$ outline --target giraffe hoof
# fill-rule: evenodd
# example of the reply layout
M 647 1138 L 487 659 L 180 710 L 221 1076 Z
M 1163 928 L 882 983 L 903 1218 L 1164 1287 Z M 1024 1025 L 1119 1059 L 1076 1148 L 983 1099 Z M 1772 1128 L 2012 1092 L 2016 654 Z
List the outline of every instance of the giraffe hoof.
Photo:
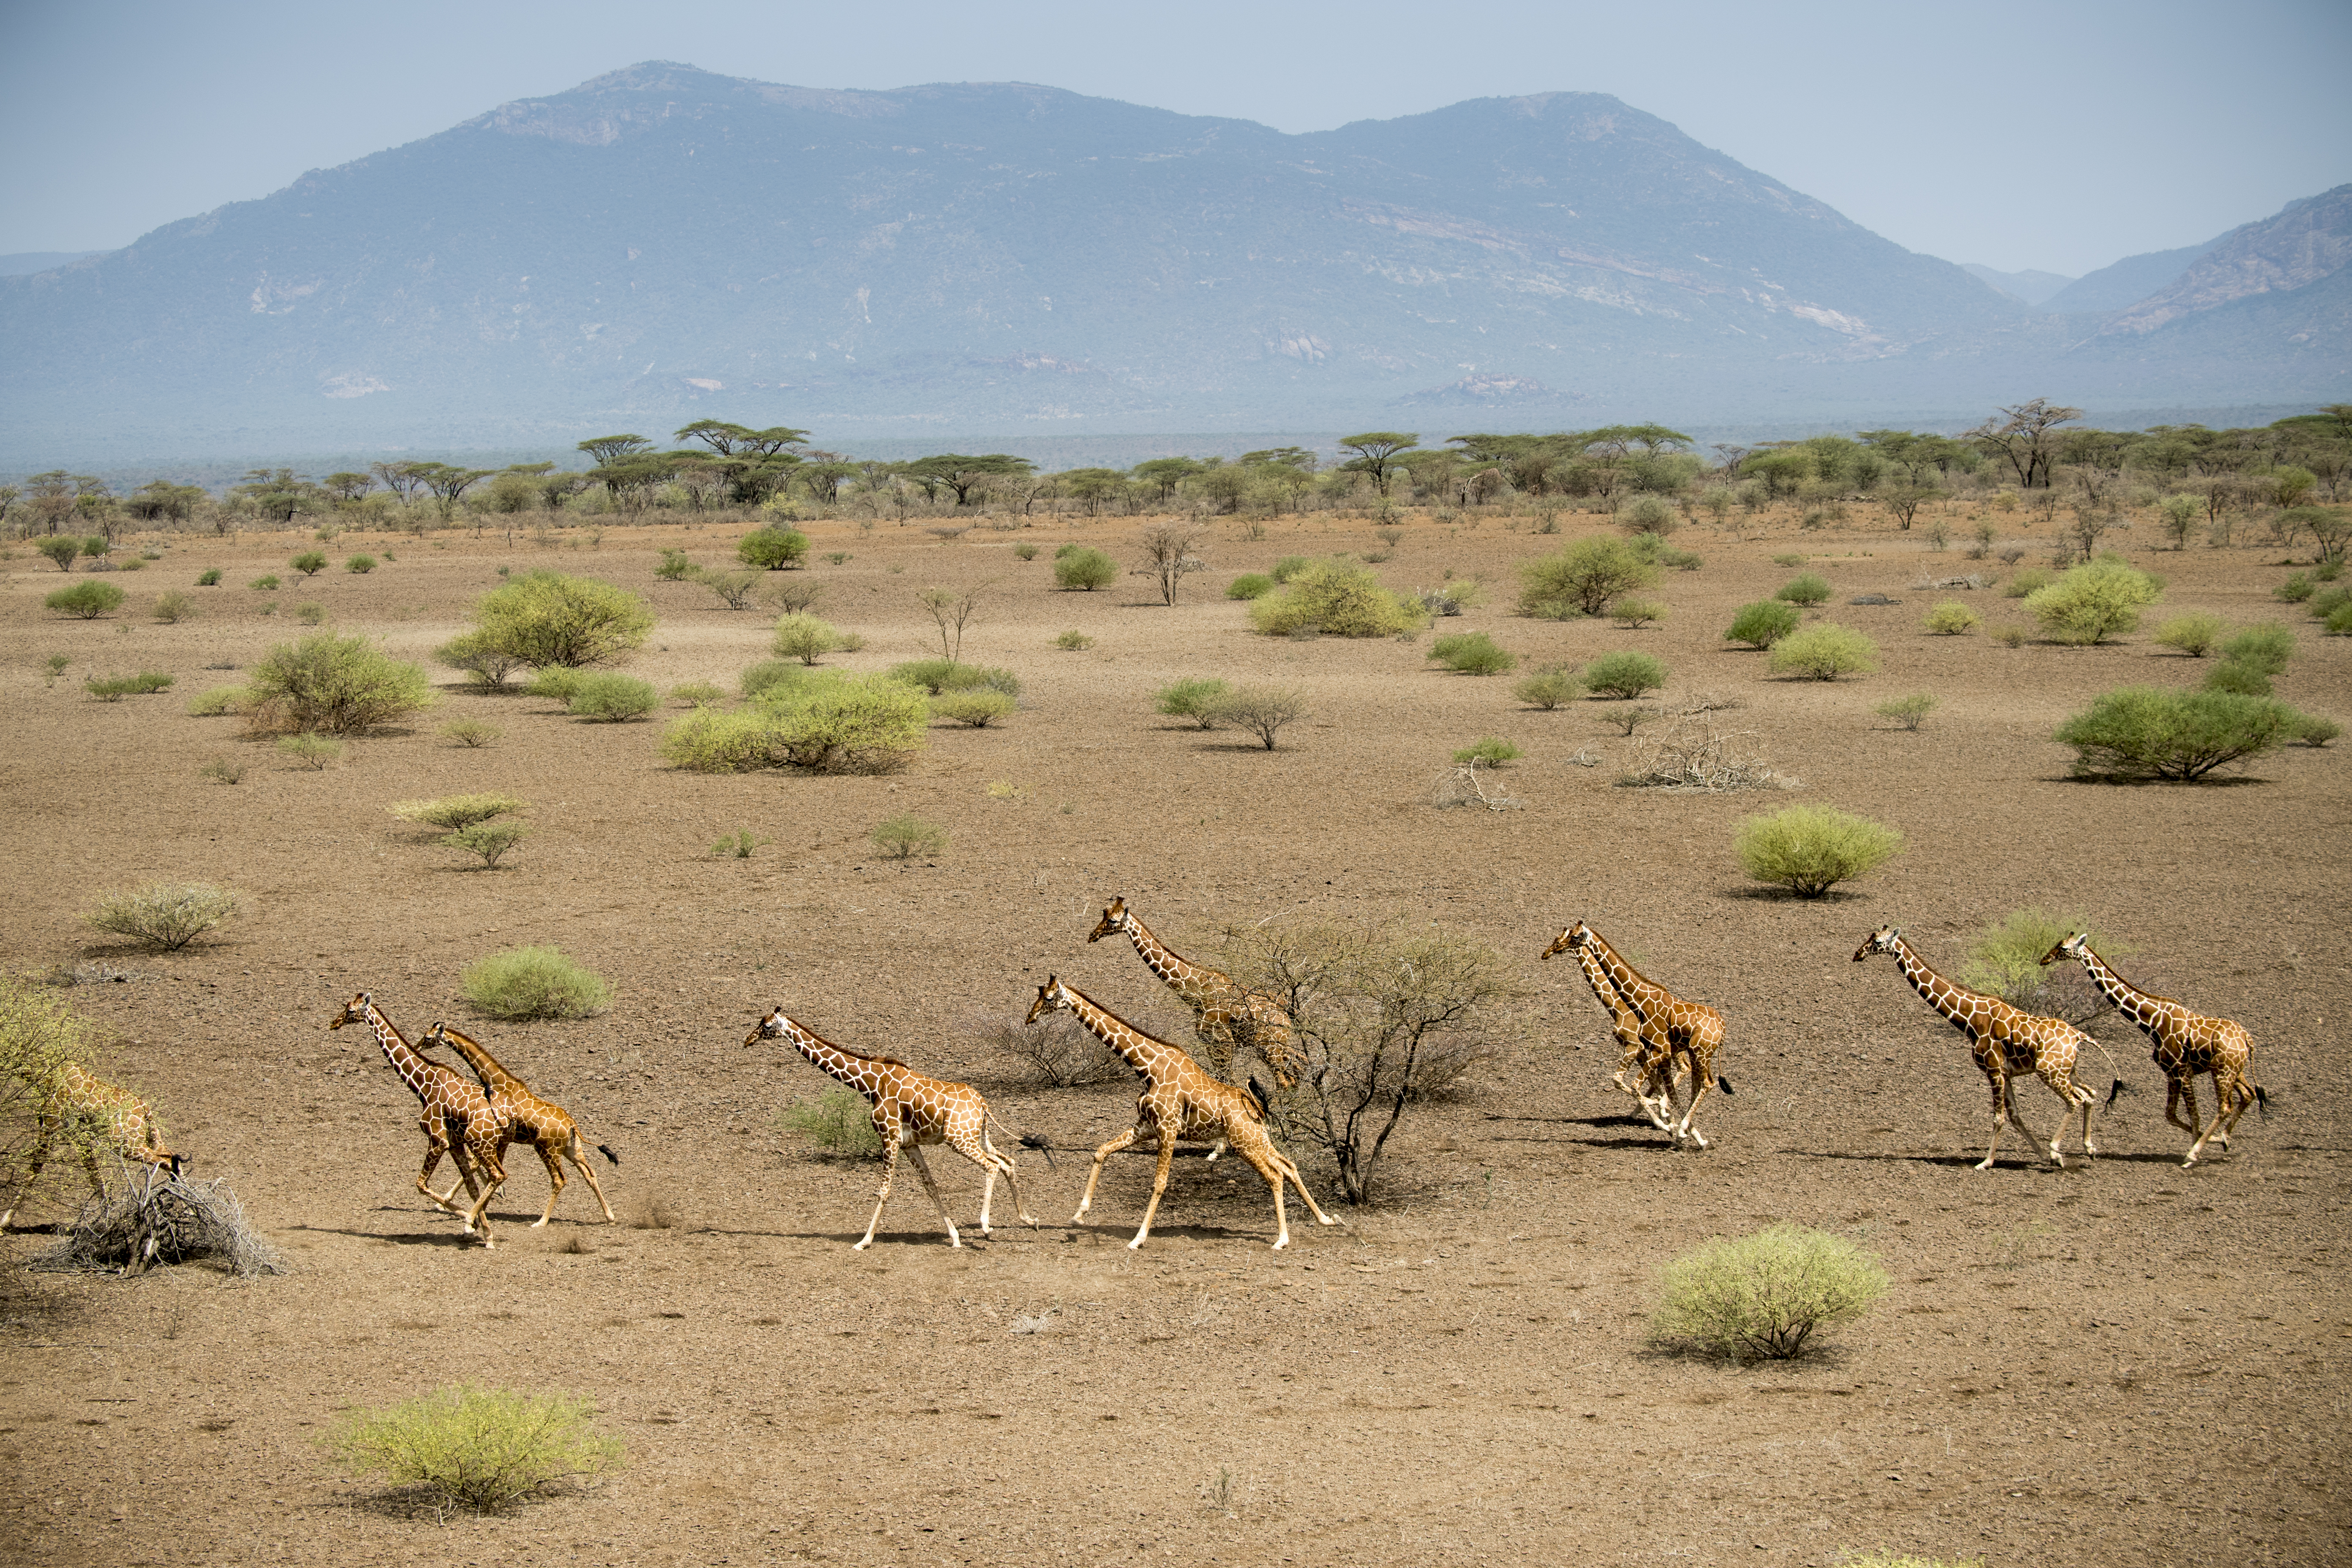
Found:
M 853 1250 L 863 1251 L 868 1248 L 871 1244 L 870 1238 L 853 1244 Z

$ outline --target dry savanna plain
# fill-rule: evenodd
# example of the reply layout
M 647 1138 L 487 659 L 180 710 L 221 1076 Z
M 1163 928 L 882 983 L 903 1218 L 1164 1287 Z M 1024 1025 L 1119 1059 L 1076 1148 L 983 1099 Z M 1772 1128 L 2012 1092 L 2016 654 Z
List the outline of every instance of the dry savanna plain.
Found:
M 944 540 L 917 525 L 811 522 L 822 615 L 868 640 L 830 664 L 864 670 L 938 651 L 919 589 L 972 589 L 963 658 L 1019 673 L 1021 709 L 999 726 L 940 728 L 895 776 L 696 775 L 664 765 L 655 721 L 588 724 L 531 697 L 473 695 L 436 666 L 436 707 L 312 772 L 184 701 L 299 634 L 298 605 L 424 661 L 509 567 L 593 574 L 646 595 L 660 620 L 632 670 L 661 686 L 733 679 L 767 652 L 769 616 L 654 574 L 661 547 L 725 565 L 741 522 L 337 539 L 383 558 L 372 574 L 288 573 L 308 533 L 163 537 L 120 613 L 87 622 L 43 611 L 59 574 L 22 549 L 0 567 L 6 969 L 110 964 L 132 977 L 66 990 L 203 1176 L 226 1178 L 290 1270 L 242 1281 L 194 1264 L 128 1279 L 27 1272 L 67 1214 L 53 1201 L 0 1245 L 0 1559 L 39 1563 L 1823 1563 L 1877 1549 L 2011 1567 L 2347 1562 L 2347 1145 L 2345 748 L 2288 747 L 2213 784 L 2127 786 L 2073 782 L 2053 727 L 2113 685 L 2195 686 L 2209 666 L 2156 645 L 2147 627 L 2188 609 L 2297 627 L 2282 699 L 2352 719 L 2352 647 L 2270 596 L 2288 571 L 2276 546 L 2158 552 L 2150 522 L 2107 539 L 2169 584 L 2143 630 L 2095 648 L 1925 634 L 1922 613 L 1947 597 L 2022 625 L 2015 600 L 1919 583 L 1988 569 L 1865 510 L 1812 532 L 1778 513 L 1676 534 L 1705 565 L 1665 576 L 1659 625 L 1515 616 L 1516 565 L 1606 520 L 1408 516 L 1380 577 L 1397 588 L 1476 578 L 1486 597 L 1459 620 L 1535 664 L 1640 647 L 1669 664 L 1664 708 L 1709 690 L 1786 791 L 1708 795 L 1624 787 L 1610 702 L 1523 709 L 1505 679 L 1444 673 L 1420 641 L 1263 638 L 1223 586 L 1286 555 L 1383 550 L 1361 516 L 1214 519 L 1174 609 L 1138 575 L 1090 593 L 1053 588 L 1052 549 L 1073 538 L 1137 563 L 1141 520 L 1064 518 Z M 1436 922 L 1518 963 L 1511 1020 L 1456 1091 L 1411 1109 L 1360 1209 L 1299 1150 L 1335 1227 L 1299 1222 L 1278 1254 L 1264 1188 L 1235 1163 L 1181 1159 L 1150 1243 L 1129 1252 L 1152 1163 L 1118 1155 L 1085 1224 L 1070 1226 L 1087 1151 L 1129 1124 L 1133 1081 L 1048 1089 L 980 1032 L 1022 1014 L 1048 973 L 1186 1040 L 1182 1009 L 1121 942 L 1084 938 L 1116 894 L 1181 950 L 1285 911 Z M 2131 978 L 2249 1027 L 2270 1107 L 2189 1171 L 2143 1039 L 2110 1013 L 2094 1026 L 2130 1088 L 2095 1124 L 2102 1157 L 2054 1172 L 2013 1137 L 1985 1173 L 1986 1089 L 1961 1041 L 1861 941 L 1890 922 L 1948 969 L 1985 923 L 2027 904 L 2079 911 L 2132 948 Z M 618 1151 L 609 1226 L 576 1179 L 544 1230 L 539 1163 L 515 1149 L 487 1252 L 415 1194 L 416 1105 L 364 1032 L 325 1026 L 364 986 L 412 1037 L 447 1017 Z M 820 1156 L 775 1119 L 830 1080 L 749 1027 L 776 1004 L 828 1037 L 980 1087 L 1008 1130 L 1050 1140 L 1057 1163 L 1015 1148 L 1038 1225 L 976 1237 L 978 1172 L 941 1151 L 931 1161 L 969 1241 L 952 1250 L 908 1172 L 866 1253 L 876 1165 Z M 465 1382 L 586 1395 L 626 1466 L 504 1516 L 436 1518 L 331 1465 L 317 1441 L 341 1413 Z M 1784 1220 L 1834 1230 L 1877 1254 L 1894 1280 L 1879 1308 L 1798 1361 L 1736 1366 L 1650 1348 L 1660 1266 L 1697 1243 Z M 1577 918 L 1727 1023 L 1705 1152 L 1675 1152 L 1612 1084 L 1608 1023 L 1572 966 L 1537 955 Z M 1739 818 L 1790 801 L 1832 804 L 1898 827 L 1906 848 L 1879 872 L 1811 902 L 1757 889 L 1731 853 Z M 1834 683 L 1781 680 L 1720 635 L 1736 607 L 1778 588 L 1790 551 L 1834 585 L 1826 617 L 1877 638 L 1881 672 Z M 458 999 L 463 965 L 521 943 L 555 943 L 618 987 L 612 1009 L 584 1022 L 498 1025 Z M 247 895 L 244 914 L 179 954 L 140 952 L 79 923 L 96 894 L 152 878 L 219 881 Z M 1154 713 L 1152 692 L 1187 674 L 1298 688 L 1311 709 L 1271 752 Z M 390 802 L 482 789 L 528 799 L 532 836 L 488 871 L 387 814 Z M 1495 734 L 1526 752 L 1497 777 L 1524 808 L 1439 810 L 1431 795 L 1450 752 Z M 945 827 L 945 852 L 894 864 L 867 837 L 901 811 Z M 173 673 L 172 694 L 94 701 L 86 676 Z M 1913 690 L 1942 701 L 1916 731 L 1872 712 Z M 504 729 L 479 750 L 437 733 L 464 715 Z M 197 601 L 174 625 L 146 613 L 167 587 Z M 2056 1103 L 2029 1081 L 2020 1107 L 2046 1132 Z M 2039 559 L 2053 528 L 2000 520 Z M 215 754 L 248 763 L 235 785 L 199 773 Z M 748 858 L 709 848 L 749 828 Z

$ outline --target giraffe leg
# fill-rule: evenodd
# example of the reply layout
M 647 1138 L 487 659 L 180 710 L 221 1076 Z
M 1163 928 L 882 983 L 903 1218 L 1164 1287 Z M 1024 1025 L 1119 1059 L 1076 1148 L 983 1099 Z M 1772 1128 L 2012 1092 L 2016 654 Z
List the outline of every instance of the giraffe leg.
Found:
M 2230 1087 L 2222 1081 L 2221 1073 L 2217 1070 L 2214 1075 L 2216 1087 L 2217 1103 L 2211 1123 L 2200 1130 L 2193 1126 L 2191 1130 L 2198 1133 L 2183 1163 L 2183 1169 L 2195 1164 L 2207 1142 L 2212 1138 L 2221 1127 L 2231 1103 Z M 2188 1079 L 2185 1084 L 2192 1105 L 2191 1116 L 2192 1123 L 2196 1120 L 2194 1079 Z
M 1286 1177 L 1319 1224 L 1328 1226 L 1340 1223 L 1321 1210 L 1311 1194 L 1305 1186 L 1302 1176 L 1295 1163 L 1272 1146 L 1269 1140 L 1268 1152 L 1282 1174 Z
M 2017 1080 L 2011 1079 L 2004 1081 L 2004 1106 L 2008 1122 L 2015 1127 L 2031 1147 L 2044 1143 L 2023 1120 L 2014 1102 Z M 2058 1152 L 2058 1138 L 2054 1136 L 2047 1144 L 2053 1161 L 2063 1170 L 2063 1159 Z M 2063 1117 L 2071 1114 L 2071 1106 L 2065 1104 L 2062 1098 L 2062 1121 L 2058 1131 L 2063 1135 Z
M 864 1250 L 872 1244 L 875 1232 L 889 1195 L 897 1164 L 899 1132 L 894 1120 L 886 1125 L 878 1113 L 876 1118 L 877 1128 L 884 1137 L 885 1173 L 873 1215 L 863 1238 L 854 1245 L 853 1250 Z
M 432 1189 L 429 1179 L 431 1173 L 437 1166 L 445 1152 L 450 1152 L 450 1145 L 436 1140 L 428 1149 L 425 1161 L 416 1178 L 416 1189 L 430 1201 L 446 1212 L 455 1215 L 463 1212 L 452 1200 L 458 1186 L 462 1184 L 467 1188 L 469 1200 L 478 1194 L 478 1189 L 463 1158 L 452 1153 L 452 1159 L 457 1173 L 446 1194 L 436 1194 Z
M 2228 1147 L 2230 1138 L 2243 1110 L 2255 1102 L 2256 1097 L 2246 1070 L 2233 1065 L 2229 1069 L 2230 1085 L 2225 1098 L 2230 1107 L 2228 1117 L 2214 1139 L 2225 1151 Z
M 1286 1173 L 1275 1161 L 1266 1157 L 1273 1152 L 1270 1149 L 1264 1152 L 1244 1149 L 1241 1155 L 1267 1182 L 1276 1218 L 1277 1235 L 1272 1249 L 1280 1250 L 1287 1247 L 1289 1239 L 1285 1205 L 1285 1184 Z
M 1997 1077 L 1990 1079 L 1993 1123 L 1991 1142 L 1987 1157 L 1974 1168 L 1979 1172 L 1993 1169 L 2001 1133 L 2008 1121 L 2006 1083 Z
M 582 1148 L 582 1137 L 575 1129 L 567 1147 L 567 1155 L 589 1185 L 602 1210 L 606 1223 L 615 1223 L 615 1216 L 601 1190 L 601 1186 L 591 1165 L 585 1159 Z
M 2182 1072 L 2177 1075 L 2168 1075 L 2167 1121 L 2195 1137 L 2200 1131 L 2200 1111 L 2194 1077 Z M 2187 1103 L 2187 1119 L 2182 1118 L 2179 1109 L 2184 1098 Z
M 1129 1130 L 1126 1133 L 1098 1148 L 1094 1156 L 1088 1178 L 1082 1194 L 1081 1202 L 1070 1223 L 1076 1225 L 1089 1209 L 1097 1182 L 1108 1156 L 1133 1144 L 1143 1130 L 1139 1126 Z
M 1685 1137 L 1703 1151 L 1710 1146 L 1692 1124 L 1697 1105 L 1713 1086 L 1712 1068 L 1700 1058 L 1694 1056 L 1692 1059 L 1692 1088 L 1689 1099 L 1680 1121 L 1680 1135 Z
M 1128 1245 L 1129 1250 L 1139 1249 L 1146 1239 L 1169 1180 L 1177 1139 L 1170 1128 L 1163 1126 L 1158 1130 L 1159 1146 L 1153 1187 L 1144 1217 L 1136 1236 Z
M 25 1174 L 17 1184 L 5 1212 L 0 1212 L 0 1233 L 5 1233 L 26 1193 L 31 1190 L 37 1182 L 51 1151 L 56 1130 L 46 1117 L 37 1117 L 35 1142 L 29 1155 Z
M 951 1247 L 961 1247 L 960 1237 L 919 1144 L 909 1142 L 907 1151 L 919 1181 L 932 1202 L 950 1237 Z
M 490 1144 L 474 1145 L 469 1142 L 467 1146 L 476 1168 L 481 1178 L 482 1187 L 468 1215 L 467 1228 L 478 1230 L 488 1248 L 494 1247 L 486 1215 L 487 1209 L 506 1179 L 499 1150 Z
M 551 1190 L 542 1215 L 530 1228 L 542 1228 L 549 1223 L 559 1197 L 567 1179 L 557 1152 L 543 1142 L 537 1146 L 549 1178 Z

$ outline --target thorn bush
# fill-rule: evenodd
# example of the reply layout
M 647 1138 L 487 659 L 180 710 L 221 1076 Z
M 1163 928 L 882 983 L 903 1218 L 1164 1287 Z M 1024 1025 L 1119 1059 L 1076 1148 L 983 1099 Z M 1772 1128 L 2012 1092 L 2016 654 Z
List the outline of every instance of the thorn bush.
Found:
M 1747 874 L 1754 880 L 1785 886 L 1802 899 L 1820 898 L 1837 883 L 1863 877 L 1901 850 L 1903 835 L 1868 819 L 1828 806 L 1801 805 L 1742 820 L 1737 831 L 1734 848 Z
M 487 956 L 467 966 L 460 975 L 460 991 L 467 1000 L 488 1016 L 503 1020 L 583 1018 L 604 1013 L 613 1002 L 614 987 L 552 946 L 526 946 Z
M 1712 1241 L 1667 1264 L 1663 1279 L 1664 1300 L 1649 1328 L 1654 1343 L 1685 1346 L 1731 1359 L 1790 1359 L 1803 1353 L 1815 1332 L 1862 1318 L 1890 1287 L 1887 1274 L 1874 1257 L 1843 1237 L 1796 1225 L 1780 1224 L 1749 1236 Z

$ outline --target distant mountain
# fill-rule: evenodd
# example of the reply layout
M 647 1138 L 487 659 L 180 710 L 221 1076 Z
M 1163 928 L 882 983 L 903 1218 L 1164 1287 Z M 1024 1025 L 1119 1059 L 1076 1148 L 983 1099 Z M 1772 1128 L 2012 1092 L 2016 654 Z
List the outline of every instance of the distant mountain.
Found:
M 2087 314 L 2120 310 L 2163 289 L 2221 240 L 2218 237 L 2201 244 L 2169 250 L 2132 256 L 2088 274 L 2041 302 L 2052 312 Z
M 0 277 L 20 276 L 49 270 L 91 256 L 104 254 L 94 251 L 78 252 L 33 252 L 0 254 Z
M 2352 262 L 2352 184 L 2294 204 L 2271 219 L 2243 226 L 2221 237 L 2168 285 L 2129 307 L 2101 329 L 2104 334 L 2130 333 L 2143 336 L 2186 318 L 2260 296 L 2299 294 L 2313 285 L 2339 277 Z M 2329 313 L 2322 294 L 2304 296 L 2320 317 Z
M 1303 136 L 1016 84 L 940 85 L 877 92 L 808 90 L 654 63 L 632 68 L 157 230 L 125 249 L 0 285 L 0 467 L 218 451 L 557 446 L 621 428 L 657 437 L 698 416 L 813 427 L 825 445 L 940 436 L 1380 427 L 1419 416 L 1542 428 L 1628 417 L 1808 421 L 1975 416 L 1997 400 L 2189 400 L 2143 378 L 2170 326 L 2117 353 L 1938 259 L 1911 253 L 1609 96 L 1561 93 L 1484 100 Z M 2269 402 L 2305 396 L 2315 361 L 2267 341 L 2205 351 L 2228 371 L 2196 392 L 2242 384 Z
M 2002 292 L 2029 305 L 2040 305 L 2077 280 L 2062 275 L 2040 270 L 2002 272 L 1980 264 L 1962 264 L 1962 269 Z

